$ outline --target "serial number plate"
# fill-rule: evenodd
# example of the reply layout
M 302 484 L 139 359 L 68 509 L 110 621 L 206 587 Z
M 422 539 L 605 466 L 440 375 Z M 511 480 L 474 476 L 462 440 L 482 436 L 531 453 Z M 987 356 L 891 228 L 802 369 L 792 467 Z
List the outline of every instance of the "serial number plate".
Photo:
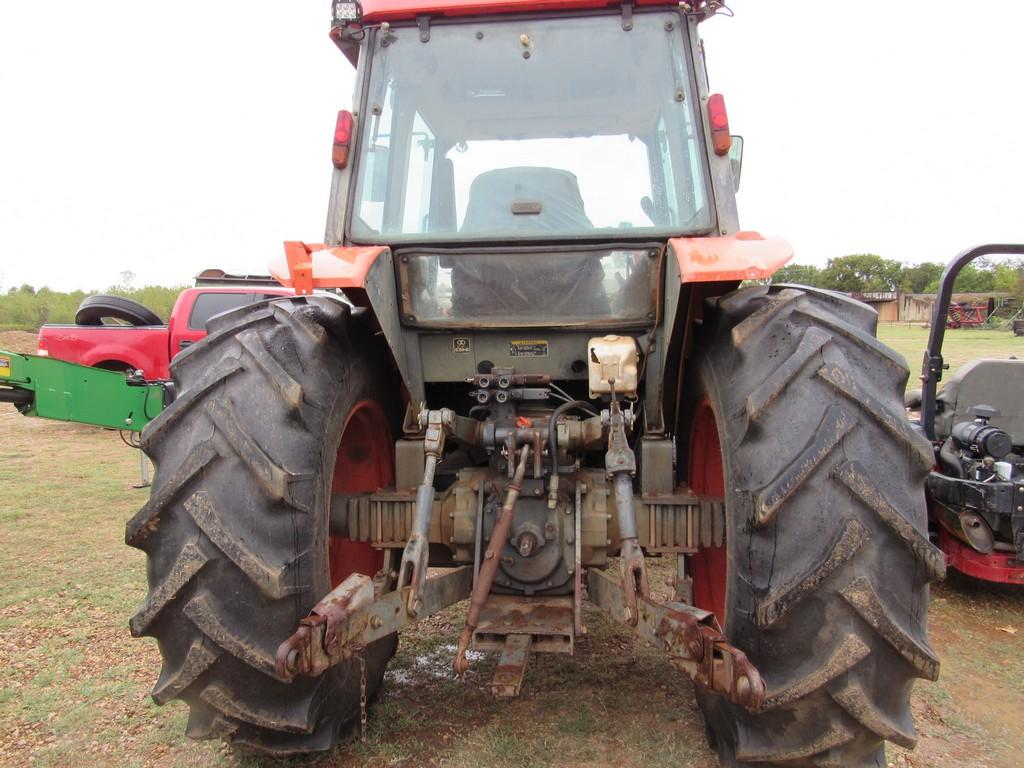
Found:
M 511 357 L 548 357 L 548 340 L 511 340 L 509 352 Z

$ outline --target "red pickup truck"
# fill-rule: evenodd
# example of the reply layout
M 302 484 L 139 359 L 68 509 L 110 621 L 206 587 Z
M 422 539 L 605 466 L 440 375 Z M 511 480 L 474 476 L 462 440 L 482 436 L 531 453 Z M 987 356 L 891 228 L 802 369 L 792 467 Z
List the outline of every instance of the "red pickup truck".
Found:
M 40 328 L 38 339 L 38 354 L 85 365 L 120 371 L 141 370 L 146 380 L 169 379 L 169 362 L 178 352 L 206 336 L 206 323 L 214 315 L 252 303 L 281 296 L 294 295 L 289 289 L 261 286 L 257 287 L 203 287 L 186 289 L 179 295 L 167 324 L 160 324 L 160 318 L 134 302 L 122 302 L 129 307 L 134 306 L 134 324 L 105 324 L 101 322 L 102 312 L 95 306 L 87 313 L 85 301 L 78 314 L 79 325 L 45 325 Z M 82 324 L 83 317 L 89 317 L 88 324 Z

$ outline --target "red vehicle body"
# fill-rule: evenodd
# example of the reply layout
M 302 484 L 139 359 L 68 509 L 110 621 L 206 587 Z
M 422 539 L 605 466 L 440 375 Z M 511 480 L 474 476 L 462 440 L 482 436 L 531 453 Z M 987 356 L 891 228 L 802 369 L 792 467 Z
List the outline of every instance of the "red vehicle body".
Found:
M 270 287 L 251 288 L 237 287 L 203 287 L 186 289 L 179 296 L 172 311 L 168 324 L 152 326 L 106 325 L 45 325 L 40 328 L 38 339 L 38 353 L 66 361 L 113 370 L 141 370 L 147 380 L 168 379 L 170 360 L 182 350 L 207 335 L 206 322 L 214 315 L 269 298 L 292 295 L 293 291 Z

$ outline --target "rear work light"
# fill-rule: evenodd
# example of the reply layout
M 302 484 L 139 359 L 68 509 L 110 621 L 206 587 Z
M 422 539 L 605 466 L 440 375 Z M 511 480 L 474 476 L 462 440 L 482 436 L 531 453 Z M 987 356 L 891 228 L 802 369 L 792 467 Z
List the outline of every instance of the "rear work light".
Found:
M 724 156 L 730 151 L 732 140 L 723 94 L 714 94 L 709 97 L 707 106 L 709 123 L 711 129 L 712 141 L 715 153 L 720 156 Z
M 356 0 L 334 0 L 332 3 L 332 20 L 335 25 L 343 25 L 348 23 L 359 22 L 362 16 L 362 9 L 360 3 Z
M 347 110 L 342 110 L 338 112 L 332 152 L 332 161 L 335 168 L 345 168 L 347 164 L 353 127 L 353 114 Z

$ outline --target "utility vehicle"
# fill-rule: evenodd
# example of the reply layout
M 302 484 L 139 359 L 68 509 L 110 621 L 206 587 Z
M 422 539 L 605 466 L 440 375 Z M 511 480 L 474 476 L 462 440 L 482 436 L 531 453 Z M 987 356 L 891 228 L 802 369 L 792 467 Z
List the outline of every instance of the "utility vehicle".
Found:
M 1024 359 L 979 358 L 960 368 L 938 389 L 945 365 L 941 352 L 946 325 L 942 320 L 946 317 L 956 276 L 971 260 L 992 254 L 1024 254 L 1024 245 L 993 245 L 976 246 L 961 253 L 947 266 L 941 278 L 922 370 L 923 388 L 907 393 L 906 406 L 920 412 L 918 425 L 934 445 L 935 467 L 926 480 L 929 510 L 936 536 L 950 567 L 969 576 L 993 582 L 1024 585 Z

